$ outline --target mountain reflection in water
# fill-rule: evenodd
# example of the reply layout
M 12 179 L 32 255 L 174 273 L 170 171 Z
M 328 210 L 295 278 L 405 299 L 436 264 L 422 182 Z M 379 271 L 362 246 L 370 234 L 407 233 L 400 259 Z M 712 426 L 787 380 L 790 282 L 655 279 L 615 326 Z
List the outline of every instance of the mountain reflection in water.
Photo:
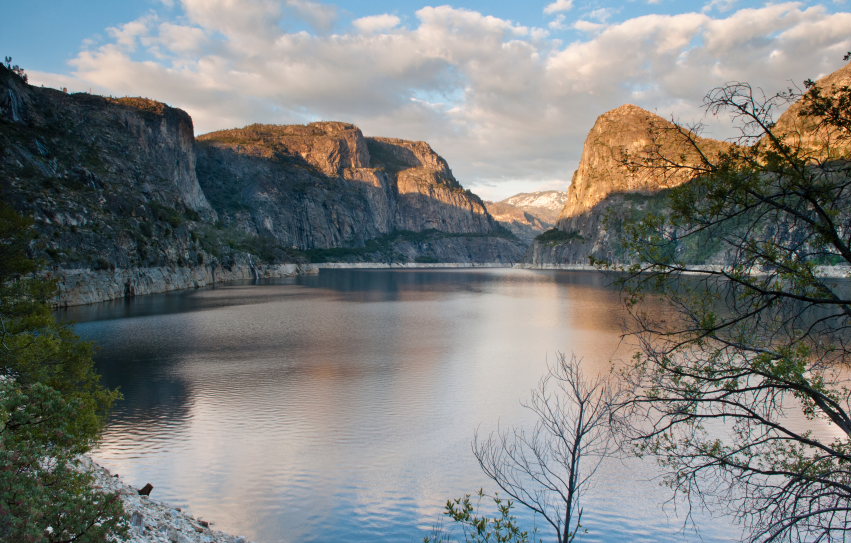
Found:
M 576 353 L 591 371 L 607 372 L 612 361 L 628 360 L 634 349 L 621 339 L 625 316 L 611 275 L 577 271 L 479 270 L 325 270 L 314 276 L 152 296 L 67 310 L 60 316 L 76 321 L 78 333 L 100 344 L 96 361 L 107 385 L 120 387 L 126 399 L 117 406 L 95 458 L 134 484 L 153 483 L 155 496 L 216 522 L 215 528 L 241 534 L 260 543 L 320 541 L 421 541 L 440 520 L 444 501 L 489 486 L 470 450 L 472 434 L 531 422 L 521 404 L 558 352 Z M 697 535 L 683 529 L 667 492 L 651 479 L 659 474 L 651 461 L 607 461 L 585 503 L 584 523 L 589 532 L 583 541 L 693 541 Z M 738 535 L 735 528 L 696 512 L 704 541 L 726 541 Z

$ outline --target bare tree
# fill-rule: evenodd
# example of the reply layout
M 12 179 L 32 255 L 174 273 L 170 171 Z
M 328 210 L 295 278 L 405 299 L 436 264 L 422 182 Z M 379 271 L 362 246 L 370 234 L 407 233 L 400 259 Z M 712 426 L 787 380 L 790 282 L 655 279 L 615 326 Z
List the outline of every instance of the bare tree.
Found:
M 603 459 L 611 455 L 614 449 L 609 424 L 618 396 L 610 381 L 601 377 L 591 378 L 584 375 L 579 360 L 559 354 L 556 362 L 532 392 L 531 399 L 523 405 L 535 414 L 537 421 L 532 429 L 517 428 L 510 431 L 498 431 L 483 439 L 477 435 L 473 444 L 474 453 L 484 473 L 515 501 L 538 514 L 554 529 L 559 543 L 573 542 L 580 532 L 583 510 L 580 499 Z
M 720 154 L 704 153 L 693 131 L 680 126 L 670 129 L 701 158 L 686 164 L 677 156 L 629 157 L 635 167 L 693 172 L 693 180 L 670 192 L 670 214 L 649 217 L 632 230 L 632 250 L 636 262 L 626 283 L 634 301 L 649 293 L 664 296 L 677 311 L 676 319 L 642 313 L 640 304 L 633 305 L 643 352 L 626 376 L 634 384 L 633 413 L 645 418 L 634 432 L 642 451 L 658 454 L 669 471 L 668 484 L 689 499 L 728 507 L 741 520 L 750 541 L 830 541 L 851 539 L 851 391 L 848 386 L 851 291 L 847 282 L 831 278 L 824 265 L 851 266 L 851 88 L 840 82 L 806 83 L 806 90 L 765 97 L 744 83 L 731 83 L 707 94 L 706 107 L 710 113 L 729 112 L 742 131 L 737 145 Z M 686 246 L 714 246 L 714 262 L 690 261 Z M 789 115 L 776 124 L 771 116 L 784 101 L 795 101 Z

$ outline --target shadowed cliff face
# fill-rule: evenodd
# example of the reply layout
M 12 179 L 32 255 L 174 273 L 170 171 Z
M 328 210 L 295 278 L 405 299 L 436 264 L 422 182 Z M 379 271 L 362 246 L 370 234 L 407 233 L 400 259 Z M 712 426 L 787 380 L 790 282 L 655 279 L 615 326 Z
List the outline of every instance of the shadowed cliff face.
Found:
M 401 231 L 451 235 L 456 241 L 446 247 L 457 245 L 459 237 L 468 236 L 468 244 L 483 244 L 482 238 L 496 234 L 504 236 L 478 197 L 463 189 L 454 177 L 446 162 L 425 143 L 386 138 L 365 138 L 357 127 L 344 123 L 323 122 L 300 126 L 254 125 L 239 129 L 209 133 L 198 138 L 198 174 L 201 185 L 224 220 L 240 228 L 273 238 L 283 245 L 300 249 L 363 247 L 367 241 Z M 494 261 L 517 261 L 522 251 L 518 243 L 501 237 L 504 255 L 493 254 Z M 452 249 L 445 255 L 436 254 L 433 258 L 464 262 L 467 252 Z M 410 244 L 397 248 L 410 257 Z
M 112 99 L 80 93 L 74 94 L 29 86 L 5 68 L 0 68 L 0 190 L 3 200 L 25 214 L 33 216 L 41 236 L 42 257 L 58 267 L 99 268 L 196 264 L 206 258 L 200 245 L 193 240 L 190 232 L 193 222 L 214 221 L 216 216 L 197 182 L 192 122 L 187 113 L 147 99 Z

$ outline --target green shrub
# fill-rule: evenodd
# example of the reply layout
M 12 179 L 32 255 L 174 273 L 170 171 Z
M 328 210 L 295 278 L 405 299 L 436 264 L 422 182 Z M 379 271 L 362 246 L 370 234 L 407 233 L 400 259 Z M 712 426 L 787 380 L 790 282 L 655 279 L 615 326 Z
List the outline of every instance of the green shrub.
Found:
M 585 239 L 582 235 L 575 231 L 567 232 L 561 230 L 557 228 L 553 228 L 544 232 L 535 238 L 536 242 L 553 245 L 567 243 L 573 241 L 585 241 Z
M 92 475 L 75 470 L 76 456 L 89 450 L 101 433 L 109 408 L 120 395 L 103 387 L 94 368 L 92 345 L 82 341 L 67 327 L 57 323 L 48 302 L 56 293 L 56 284 L 31 274 L 39 267 L 26 253 L 32 238 L 32 221 L 24 219 L 6 205 L 0 204 L 0 320 L 3 324 L 0 334 L 0 502 L 0 541 L 59 543 L 66 541 L 105 542 L 126 536 L 127 525 L 119 497 L 94 488 Z

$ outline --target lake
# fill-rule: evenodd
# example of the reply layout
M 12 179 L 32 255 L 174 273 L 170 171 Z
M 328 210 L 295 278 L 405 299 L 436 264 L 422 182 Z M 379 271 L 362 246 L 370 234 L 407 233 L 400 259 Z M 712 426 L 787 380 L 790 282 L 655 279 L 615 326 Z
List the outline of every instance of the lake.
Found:
M 96 360 L 106 384 L 124 392 L 94 458 L 135 485 L 154 484 L 153 497 L 190 509 L 194 515 L 213 521 L 216 529 L 243 535 L 259 543 L 344 541 L 351 542 L 419 542 L 440 522 L 445 500 L 492 486 L 480 470 L 471 451 L 472 436 L 532 422 L 521 404 L 559 352 L 578 355 L 589 373 L 605 372 L 632 355 L 633 347 L 622 336 L 625 314 L 611 276 L 603 273 L 501 269 L 428 270 L 322 270 L 319 275 L 172 293 L 68 309 L 60 317 L 76 321 L 76 332 L 100 345 Z M 585 541 L 694 541 L 698 536 L 683 524 L 683 504 L 667 503 L 671 493 L 659 485 L 655 462 L 630 458 L 605 462 L 585 500 Z M 714 519 L 700 511 L 694 513 L 703 541 L 730 541 L 740 532 L 728 519 Z M 540 534 L 546 542 L 552 537 L 542 525 Z

